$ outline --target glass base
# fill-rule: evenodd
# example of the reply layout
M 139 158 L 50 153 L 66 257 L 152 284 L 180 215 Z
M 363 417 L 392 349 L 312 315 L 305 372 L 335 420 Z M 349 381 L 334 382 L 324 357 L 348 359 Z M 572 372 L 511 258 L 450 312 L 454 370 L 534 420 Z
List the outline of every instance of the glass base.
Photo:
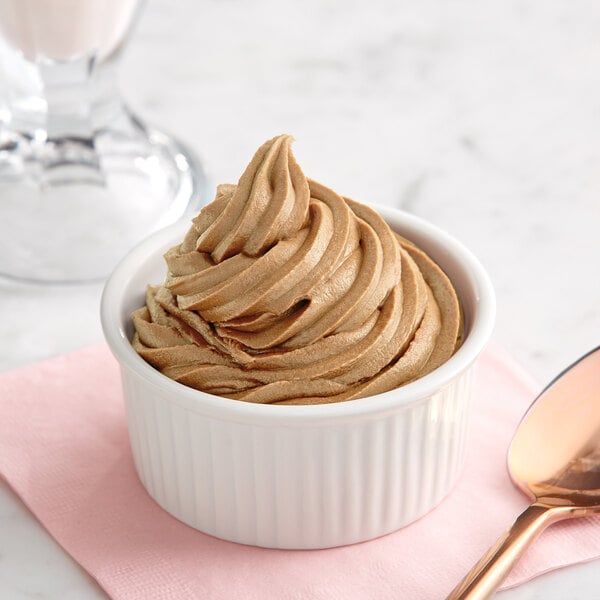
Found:
M 0 133 L 0 276 L 34 282 L 64 283 L 99 280 L 107 277 L 120 258 L 136 243 L 153 231 L 186 217 L 196 214 L 206 199 L 206 179 L 200 164 L 190 151 L 177 141 L 161 132 L 146 127 L 125 110 L 119 121 L 109 128 L 99 130 L 90 138 L 69 137 L 37 139 L 35 135 L 26 135 L 5 130 Z

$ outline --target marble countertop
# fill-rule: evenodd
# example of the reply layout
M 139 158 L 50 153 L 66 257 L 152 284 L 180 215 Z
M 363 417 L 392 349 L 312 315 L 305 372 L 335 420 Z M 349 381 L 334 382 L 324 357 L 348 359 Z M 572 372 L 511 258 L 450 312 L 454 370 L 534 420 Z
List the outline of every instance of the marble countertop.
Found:
M 580 355 L 600 344 L 600 137 L 600 8 L 594 0 L 507 1 L 427 0 L 418 3 L 401 0 L 279 2 L 275 0 L 181 1 L 150 0 L 124 57 L 121 72 L 122 89 L 129 103 L 142 117 L 181 137 L 201 156 L 212 182 L 234 181 L 259 143 L 282 131 L 296 136 L 295 152 L 306 173 L 346 195 L 362 200 L 404 208 L 439 225 L 464 242 L 486 265 L 497 291 L 498 313 L 495 336 L 538 381 L 545 382 Z M 102 340 L 97 308 L 102 285 L 37 287 L 0 280 L 0 370 L 6 370 Z M 18 600 L 32 597 L 51 600 L 104 598 L 103 592 L 54 542 L 4 484 L 0 484 L 0 597 Z M 600 586 L 600 562 L 555 571 L 497 597 L 507 600 L 591 598 Z

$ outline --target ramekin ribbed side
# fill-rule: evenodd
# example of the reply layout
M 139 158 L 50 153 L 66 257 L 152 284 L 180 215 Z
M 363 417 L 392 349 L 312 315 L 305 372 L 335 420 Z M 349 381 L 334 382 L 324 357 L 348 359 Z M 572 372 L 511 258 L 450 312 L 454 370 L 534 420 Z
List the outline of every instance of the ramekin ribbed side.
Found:
M 227 540 L 266 547 L 306 549 L 344 545 L 371 539 L 396 530 L 422 516 L 442 500 L 456 481 L 463 463 L 471 372 L 471 367 L 433 395 L 420 401 L 371 418 L 358 417 L 344 422 L 290 426 L 264 426 L 214 418 L 169 401 L 160 390 L 127 369 L 122 370 L 131 443 L 136 467 L 143 485 L 158 504 L 181 521 L 204 532 Z

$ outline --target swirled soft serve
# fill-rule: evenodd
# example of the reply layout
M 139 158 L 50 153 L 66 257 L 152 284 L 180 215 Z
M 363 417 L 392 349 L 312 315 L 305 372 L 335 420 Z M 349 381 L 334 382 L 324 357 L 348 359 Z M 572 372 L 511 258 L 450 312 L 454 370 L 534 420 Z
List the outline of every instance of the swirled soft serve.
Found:
M 132 314 L 136 332 L 132 344 L 140 355 L 163 374 L 187 386 L 229 398 L 259 403 L 302 404 L 336 402 L 364 397 L 393 389 L 427 374 L 447 360 L 459 346 L 462 328 L 460 307 L 454 288 L 445 274 L 422 250 L 393 232 L 376 211 L 341 196 L 321 184 L 306 178 L 291 152 L 291 135 L 281 135 L 261 145 L 237 185 L 219 185 L 215 200 L 197 215 L 182 243 L 165 253 L 169 273 L 162 285 L 147 287 L 146 305 Z

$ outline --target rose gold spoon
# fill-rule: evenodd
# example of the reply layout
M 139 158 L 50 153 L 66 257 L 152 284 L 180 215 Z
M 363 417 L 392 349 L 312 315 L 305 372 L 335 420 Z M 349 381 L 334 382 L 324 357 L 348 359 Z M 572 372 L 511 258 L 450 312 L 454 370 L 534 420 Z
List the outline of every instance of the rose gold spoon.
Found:
M 513 525 L 481 559 L 446 600 L 480 600 L 490 597 L 503 580 L 522 553 L 547 526 L 562 519 L 587 516 L 600 512 L 600 347 L 582 357 L 553 380 L 537 398 L 526 413 L 515 434 L 508 452 L 508 471 L 515 485 L 532 499 L 532 503 L 517 519 Z

